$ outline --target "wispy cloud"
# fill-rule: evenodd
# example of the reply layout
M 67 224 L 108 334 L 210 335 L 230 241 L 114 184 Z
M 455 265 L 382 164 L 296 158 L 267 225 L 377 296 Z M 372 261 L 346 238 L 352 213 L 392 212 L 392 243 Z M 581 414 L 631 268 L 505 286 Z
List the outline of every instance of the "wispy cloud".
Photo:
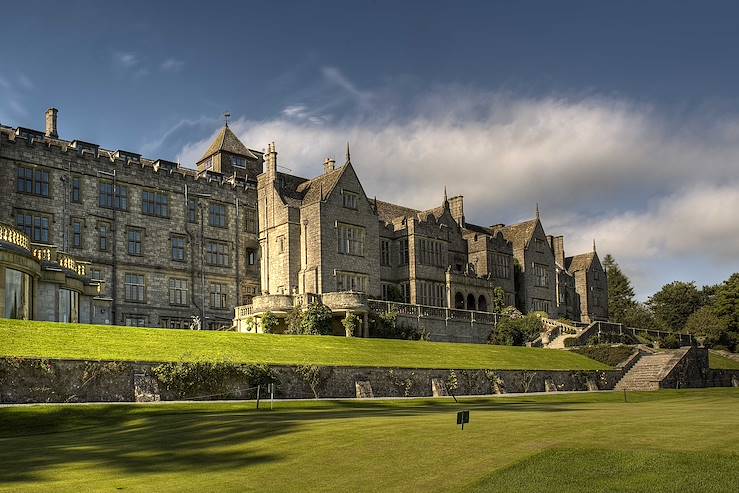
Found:
M 129 52 L 115 52 L 113 55 L 113 63 L 118 67 L 126 69 L 130 69 L 139 65 L 140 61 L 139 57 L 135 53 Z
M 22 73 L 21 72 L 18 76 L 18 80 L 20 84 L 23 88 L 27 90 L 31 90 L 35 87 L 33 83 L 30 79 L 29 77 Z
M 168 58 L 162 62 L 160 66 L 160 70 L 167 72 L 177 72 L 181 71 L 184 67 L 184 61 L 173 58 Z
M 372 92 L 360 90 L 342 71 L 335 67 L 327 66 L 322 68 L 322 75 L 327 81 L 342 89 L 356 100 L 359 104 L 364 105 L 369 104 L 373 96 Z

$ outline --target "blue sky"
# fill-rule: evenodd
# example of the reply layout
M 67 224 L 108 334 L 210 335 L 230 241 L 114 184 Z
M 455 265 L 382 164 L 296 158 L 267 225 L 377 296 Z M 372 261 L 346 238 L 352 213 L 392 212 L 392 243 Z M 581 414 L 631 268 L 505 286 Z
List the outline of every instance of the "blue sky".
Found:
M 192 164 L 221 123 L 224 110 L 233 113 L 233 125 L 246 144 L 259 150 L 275 140 L 283 166 L 307 177 L 317 173 L 325 156 L 343 157 L 344 142 L 351 140 L 353 160 L 369 194 L 421 208 L 435 206 L 446 184 L 451 194 L 464 194 L 468 219 L 483 224 L 508 223 L 530 217 L 538 201 L 548 233 L 565 233 L 568 254 L 586 250 L 596 236 L 600 253 L 612 252 L 634 280 L 641 299 L 674 278 L 712 284 L 739 270 L 739 167 L 739 39 L 738 6 L 731 2 L 248 2 L 211 2 L 159 3 L 41 2 L 30 8 L 4 9 L 0 21 L 5 48 L 0 66 L 0 123 L 41 128 L 46 107 L 58 106 L 60 135 Z

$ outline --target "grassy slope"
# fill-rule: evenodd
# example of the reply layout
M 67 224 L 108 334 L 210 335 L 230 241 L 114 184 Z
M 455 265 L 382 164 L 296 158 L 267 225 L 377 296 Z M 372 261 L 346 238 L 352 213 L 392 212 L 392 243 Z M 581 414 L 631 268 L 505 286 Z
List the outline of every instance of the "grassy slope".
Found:
M 736 361 L 719 354 L 713 352 L 709 352 L 709 367 L 713 369 L 730 369 L 739 370 L 739 361 Z
M 227 359 L 233 362 L 279 364 L 314 364 L 332 366 L 482 369 L 520 369 L 583 370 L 606 369 L 606 365 L 568 351 L 472 344 L 430 343 L 426 342 L 317 336 L 262 335 L 221 332 L 130 328 L 0 320 L 0 356 L 8 356 L 74 359 L 144 361 L 215 360 Z
M 516 491 L 554 492 L 645 491 L 733 492 L 739 481 L 739 389 L 707 389 L 630 394 L 627 404 L 619 393 L 575 394 L 549 396 L 465 400 L 458 405 L 449 400 L 421 401 L 278 403 L 274 411 L 255 411 L 252 404 L 168 404 L 152 406 L 40 406 L 0 409 L 0 490 L 55 491 L 120 490 L 133 491 L 373 491 L 377 492 Z M 462 407 L 471 410 L 471 423 L 462 431 L 455 426 L 455 412 Z

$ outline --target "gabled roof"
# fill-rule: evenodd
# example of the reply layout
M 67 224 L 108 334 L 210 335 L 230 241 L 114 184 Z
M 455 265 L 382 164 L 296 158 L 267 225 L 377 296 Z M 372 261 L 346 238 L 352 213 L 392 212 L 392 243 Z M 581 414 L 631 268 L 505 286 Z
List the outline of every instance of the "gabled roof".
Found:
M 346 165 L 302 183 L 297 187 L 297 191 L 304 194 L 302 202 L 305 205 L 319 201 L 330 194 L 337 184 L 347 167 Z
M 590 252 L 581 254 L 565 258 L 565 265 L 566 269 L 570 272 L 574 272 L 582 270 L 587 270 L 591 265 L 595 257 L 595 252 Z
M 376 201 L 378 217 L 381 220 L 388 223 L 399 217 L 415 217 L 420 211 L 410 208 L 378 200 Z
M 224 151 L 237 155 L 246 157 L 253 160 L 258 160 L 258 157 L 253 154 L 238 138 L 230 129 L 229 127 L 225 126 L 221 130 L 205 153 L 198 162 L 203 161 L 217 152 Z
M 539 221 L 537 217 L 534 219 L 530 220 L 508 226 L 491 228 L 492 233 L 494 234 L 500 231 L 507 240 L 511 242 L 515 246 L 525 246 L 531 239 Z

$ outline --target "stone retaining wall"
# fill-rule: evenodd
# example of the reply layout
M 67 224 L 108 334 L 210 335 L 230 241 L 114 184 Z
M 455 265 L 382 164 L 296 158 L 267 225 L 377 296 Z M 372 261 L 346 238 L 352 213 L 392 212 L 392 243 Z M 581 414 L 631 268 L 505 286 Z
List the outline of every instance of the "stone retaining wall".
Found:
M 158 381 L 152 371 L 157 363 L 105 362 L 9 358 L 0 360 L 0 402 L 9 403 L 54 402 L 103 402 L 149 400 L 175 400 L 185 398 L 200 398 L 213 393 L 212 399 L 255 398 L 255 390 L 243 391 L 253 385 L 247 378 L 233 378 L 212 383 L 212 389 L 199 390 L 193 395 L 182 395 Z M 481 395 L 499 392 L 540 392 L 549 389 L 565 390 L 612 389 L 622 374 L 619 370 L 599 371 L 537 371 L 432 369 L 320 367 L 314 389 L 319 397 L 340 398 L 356 397 L 356 382 L 369 382 L 375 397 L 421 397 L 432 396 L 432 378 L 444 381 L 449 392 L 458 395 Z M 276 379 L 275 398 L 314 398 L 315 394 L 304 374 L 296 367 L 272 366 L 271 371 Z M 266 388 L 262 387 L 262 397 L 266 397 Z

